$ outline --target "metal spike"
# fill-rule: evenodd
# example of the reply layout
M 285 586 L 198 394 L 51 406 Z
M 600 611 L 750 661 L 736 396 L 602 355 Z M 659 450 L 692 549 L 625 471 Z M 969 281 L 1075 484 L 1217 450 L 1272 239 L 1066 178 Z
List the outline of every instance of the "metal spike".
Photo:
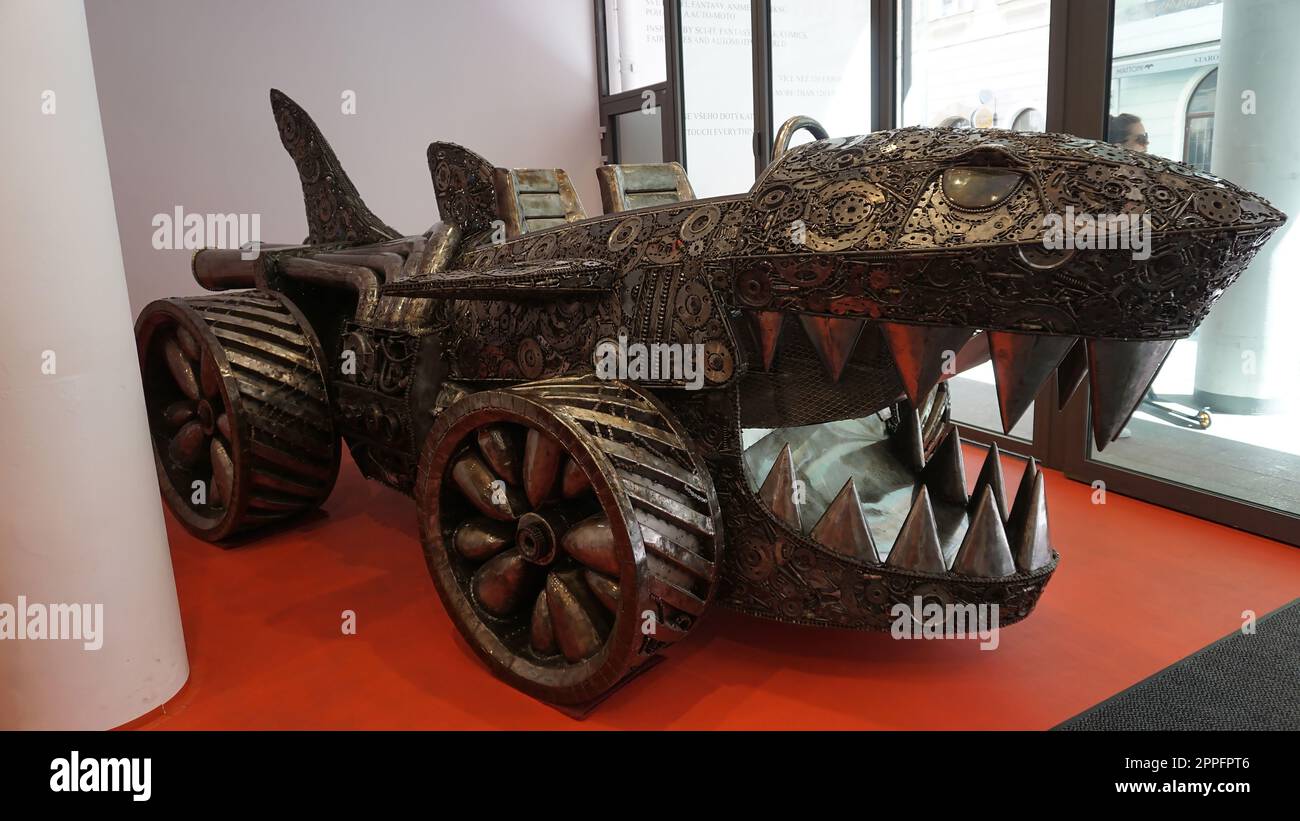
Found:
M 1130 341 L 1099 339 L 1089 339 L 1087 343 L 1091 396 L 1091 414 L 1095 448 L 1100 451 L 1117 438 L 1136 409 L 1174 344 L 1174 340 Z
M 1067 353 L 1058 367 L 1057 374 L 1057 403 L 1058 410 L 1064 408 L 1086 376 L 1088 367 L 1086 345 L 1084 339 L 1076 339 L 1074 344 Z
M 1017 523 L 1023 519 L 1025 509 L 1029 502 L 1034 479 L 1041 472 L 1035 459 L 1030 456 L 1018 485 L 1016 494 L 1012 502 L 1008 522 L 1008 533 L 1015 534 Z
M 880 562 L 874 541 L 864 515 L 854 480 L 850 478 L 814 526 L 810 534 L 812 539 L 836 551 L 852 557 L 876 563 Z
M 525 512 L 527 507 L 517 490 L 498 478 L 477 453 L 469 450 L 456 459 L 451 472 L 452 478 L 467 499 L 485 515 L 503 521 L 513 521 Z
M 800 315 L 799 318 L 805 332 L 809 338 L 832 382 L 838 382 L 847 363 L 866 324 L 866 320 L 850 318 L 836 318 Z
M 177 463 L 187 468 L 195 465 L 203 452 L 206 439 L 202 424 L 196 420 L 187 423 L 174 435 L 169 444 L 169 455 Z
M 182 399 L 170 404 L 163 410 L 163 417 L 167 426 L 172 429 L 176 429 L 193 418 L 196 410 L 195 401 Z
M 757 342 L 762 360 L 764 371 L 771 371 L 778 344 L 784 325 L 784 313 L 777 311 L 761 311 L 745 310 L 749 320 Z
M 1015 573 L 1015 567 L 1000 512 L 994 499 L 992 486 L 985 485 L 978 498 L 976 509 L 953 563 L 952 572 L 983 578 L 1001 578 Z
M 530 626 L 530 643 L 533 650 L 543 656 L 555 655 L 557 649 L 546 590 L 544 589 L 538 596 L 533 608 Z
M 584 572 L 584 579 L 596 598 L 612 613 L 617 611 L 620 592 L 619 584 L 613 580 L 589 569 Z
M 791 450 L 788 443 L 783 446 L 759 491 L 760 498 L 775 515 L 797 532 L 802 532 L 800 509 L 794 500 L 795 472 Z
M 950 353 L 955 364 L 956 352 L 961 350 L 975 330 L 969 328 L 953 327 L 936 327 L 890 323 L 881 323 L 881 329 L 888 343 L 908 396 L 914 407 L 919 407 L 921 402 L 941 379 L 946 359 L 944 355 Z
M 574 525 L 561 537 L 561 545 L 568 554 L 585 566 L 611 576 L 619 576 L 620 567 L 617 553 L 615 533 L 605 514 L 596 514 Z
M 233 501 L 233 487 L 235 479 L 235 470 L 232 459 L 225 445 L 214 437 L 210 442 L 209 451 L 213 474 L 212 478 L 213 486 L 211 495 L 215 497 L 214 501 Z
M 227 441 L 231 441 L 232 435 L 230 418 L 228 414 L 222 413 L 217 417 L 216 424 L 216 429 Z
M 1012 523 L 1008 529 L 1017 569 L 1023 572 L 1033 571 L 1049 563 L 1052 556 L 1045 495 L 1045 478 L 1041 471 L 1035 470 L 1028 491 L 1024 490 L 1024 481 L 1012 513 Z
M 982 495 L 984 487 L 991 487 L 993 491 L 993 497 L 1002 522 L 1006 521 L 1008 514 L 1007 504 L 1005 500 L 1005 483 L 1000 461 L 1000 450 L 995 442 L 990 447 L 970 498 L 973 503 L 970 509 L 971 514 L 977 512 L 977 505 Z
M 473 519 L 464 522 L 456 528 L 453 537 L 453 544 L 457 552 L 463 557 L 472 561 L 483 561 L 499 553 L 513 541 L 515 530 L 513 523 L 481 519 Z
M 547 580 L 546 591 L 555 638 L 562 653 L 569 662 L 577 662 L 589 657 L 598 651 L 608 630 L 608 615 L 577 576 L 575 571 L 551 573 Z
M 178 343 L 182 350 L 191 361 L 197 361 L 201 354 L 201 348 L 197 340 L 189 330 L 180 326 L 176 326 L 176 336 Z
M 917 410 L 909 404 L 899 408 L 899 426 L 893 435 L 893 440 L 901 456 L 914 473 L 920 473 L 925 465 L 924 445 L 922 424 Z
M 1033 402 L 1043 385 L 1076 342 L 1073 337 L 1067 337 L 995 331 L 986 333 L 995 374 L 996 388 L 1002 425 L 1005 433 L 1009 433 Z
M 549 436 L 535 429 L 530 429 L 526 439 L 523 469 L 523 481 L 526 495 L 529 502 L 533 507 L 537 507 L 553 493 L 564 453 L 559 444 Z
M 523 448 L 523 439 L 521 430 L 516 426 L 505 424 L 494 424 L 481 427 L 477 433 L 477 441 L 479 449 L 485 460 L 495 473 L 507 482 L 517 487 L 522 484 L 522 465 L 520 459 Z
M 921 482 L 930 489 L 937 500 L 966 507 L 970 501 L 966 488 L 964 457 L 957 428 L 951 426 L 921 474 Z
M 175 382 L 185 396 L 193 401 L 200 398 L 199 386 L 194 373 L 193 367 L 180 346 L 174 338 L 169 338 L 163 342 L 163 350 L 164 358 Z
M 570 458 L 565 464 L 562 471 L 561 486 L 561 492 L 565 499 L 575 498 L 591 487 L 590 481 L 579 465 Z
M 511 549 L 489 560 L 475 572 L 472 583 L 475 600 L 487 612 L 498 617 L 505 617 L 518 610 L 536 591 L 544 570 L 539 566 L 526 561 L 517 549 Z
M 885 563 L 890 566 L 924 572 L 941 573 L 946 569 L 935 518 L 927 489 L 922 485 Z

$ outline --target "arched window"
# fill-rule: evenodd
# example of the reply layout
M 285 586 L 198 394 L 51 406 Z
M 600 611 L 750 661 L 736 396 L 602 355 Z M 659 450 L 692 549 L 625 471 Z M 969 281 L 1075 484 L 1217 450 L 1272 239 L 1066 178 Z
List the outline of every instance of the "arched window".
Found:
M 1037 108 L 1028 107 L 1021 110 L 1014 118 L 1012 123 L 1011 130 L 1019 132 L 1044 132 L 1043 116 Z
M 952 116 L 944 118 L 940 123 L 938 127 L 951 128 L 969 128 L 971 124 L 969 119 L 959 116 Z
M 1183 155 L 1183 161 L 1196 169 L 1207 172 L 1210 170 L 1214 126 L 1214 117 L 1217 82 L 1217 68 L 1207 73 L 1190 96 L 1186 110 Z

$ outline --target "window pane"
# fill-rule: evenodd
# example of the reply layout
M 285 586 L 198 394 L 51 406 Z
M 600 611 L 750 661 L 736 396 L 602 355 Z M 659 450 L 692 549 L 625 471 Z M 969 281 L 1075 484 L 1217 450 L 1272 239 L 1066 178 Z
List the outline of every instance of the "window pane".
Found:
M 1197 332 L 1176 344 L 1147 397 L 1119 439 L 1093 458 L 1139 472 L 1289 512 L 1300 513 L 1300 359 L 1300 325 L 1294 316 L 1300 301 L 1300 253 L 1291 223 L 1272 236 L 1237 283 L 1222 296 Z M 1294 85 L 1300 74 L 1300 51 L 1294 46 L 1294 32 L 1300 30 L 1300 4 L 1285 0 L 1178 2 L 1118 0 L 1116 10 L 1111 115 L 1133 114 L 1123 133 L 1109 135 L 1114 142 L 1133 134 L 1149 134 L 1149 151 L 1193 163 L 1263 196 L 1295 220 L 1300 211 L 1300 156 L 1293 147 L 1300 120 Z
M 625 164 L 634 163 L 660 163 L 664 161 L 662 145 L 662 124 L 661 107 L 656 106 L 614 116 L 618 156 L 618 161 Z
M 604 0 L 606 29 L 608 87 L 611 94 L 664 82 L 666 78 L 666 56 L 663 0 Z
M 693 188 L 699 198 L 747 191 L 754 182 L 751 14 L 748 0 L 682 0 L 683 81 L 687 170 Z
M 1042 113 L 1046 110 L 1050 8 L 1049 0 L 916 0 L 899 4 L 900 45 L 898 67 L 900 126 L 993 127 L 1029 131 L 1043 131 Z M 954 421 L 1002 433 L 991 364 L 986 363 L 950 379 Z M 1017 438 L 1032 439 L 1034 411 L 1032 405 L 1010 433 Z
M 822 124 L 832 137 L 869 133 L 872 98 L 870 70 L 870 4 L 857 0 L 800 0 L 774 4 L 771 9 L 774 125 L 778 126 L 791 116 L 800 115 L 810 116 Z M 801 130 L 790 143 L 796 145 L 814 139 L 810 133 Z

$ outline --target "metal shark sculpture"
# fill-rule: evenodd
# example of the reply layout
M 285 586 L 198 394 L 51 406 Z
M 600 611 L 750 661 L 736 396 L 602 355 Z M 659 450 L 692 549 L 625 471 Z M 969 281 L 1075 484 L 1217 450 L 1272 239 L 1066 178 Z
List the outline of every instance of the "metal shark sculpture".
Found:
M 137 335 L 162 492 L 175 515 L 197 536 L 215 541 L 310 510 L 325 501 L 337 472 L 342 438 L 362 472 L 414 497 L 429 569 L 451 619 L 494 672 L 529 694 L 572 709 L 592 704 L 687 634 L 713 600 L 755 616 L 809 625 L 888 630 L 900 604 L 997 605 L 1002 626 L 1028 616 L 1058 563 L 1049 536 L 1043 475 L 1031 460 L 1015 494 L 1007 494 L 995 447 L 969 491 L 945 383 L 974 345 L 988 345 L 1004 427 L 1010 429 L 1054 372 L 1062 403 L 1088 375 L 1095 442 L 1102 448 L 1120 432 L 1176 339 L 1187 336 L 1285 217 L 1257 195 L 1181 164 L 1066 135 L 914 128 L 806 143 L 780 156 L 746 193 L 571 220 L 501 242 L 508 195 L 489 162 L 454 143 L 432 143 L 427 156 L 442 221 L 421 236 L 402 236 L 367 209 L 313 122 L 288 96 L 271 92 L 277 125 L 302 179 L 310 235 L 301 245 L 265 246 L 253 261 L 233 249 L 197 252 L 194 277 L 217 295 L 155 301 L 139 317 Z M 1092 240 L 1044 245 L 1044 225 L 1076 212 L 1066 229 L 1098 227 L 1094 214 L 1139 221 L 1147 234 L 1141 253 Z M 624 380 L 599 378 L 597 359 L 635 346 L 665 357 L 699 355 L 702 381 L 665 367 Z

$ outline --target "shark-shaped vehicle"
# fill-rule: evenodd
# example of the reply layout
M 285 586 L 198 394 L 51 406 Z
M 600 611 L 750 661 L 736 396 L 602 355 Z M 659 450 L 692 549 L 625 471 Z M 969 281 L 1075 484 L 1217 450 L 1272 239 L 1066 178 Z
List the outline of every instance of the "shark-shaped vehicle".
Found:
M 993 362 L 1003 423 L 1009 430 L 1054 371 L 1062 401 L 1089 375 L 1094 439 L 1101 448 L 1119 434 L 1176 339 L 1189 335 L 1285 217 L 1257 195 L 1181 164 L 1068 135 L 912 128 L 810 142 L 782 152 L 745 194 L 696 200 L 680 165 L 603 167 L 604 216 L 586 217 L 564 171 L 501 169 L 457 144 L 434 142 L 427 153 L 441 220 L 421 236 L 403 236 L 368 210 L 312 120 L 283 93 L 270 92 L 279 132 L 301 175 L 310 234 L 302 244 L 196 252 L 193 274 L 214 295 L 157 300 L 137 320 L 138 346 L 162 492 L 172 512 L 196 537 L 216 541 L 303 513 L 324 502 L 337 475 L 342 440 L 363 473 L 415 498 L 428 566 L 447 613 L 492 671 L 526 693 L 573 711 L 587 709 L 689 632 L 713 601 L 752 615 L 807 625 L 883 630 L 915 604 L 996 605 L 1001 626 L 1028 616 L 1058 564 L 1048 531 L 1044 478 L 1032 461 L 1014 494 L 1005 489 L 995 448 L 970 491 L 944 381 L 983 347 Z M 1126 220 L 1149 232 L 1143 253 L 1106 242 L 1096 227 Z M 1084 239 L 1045 241 L 1044 227 L 1065 213 Z

